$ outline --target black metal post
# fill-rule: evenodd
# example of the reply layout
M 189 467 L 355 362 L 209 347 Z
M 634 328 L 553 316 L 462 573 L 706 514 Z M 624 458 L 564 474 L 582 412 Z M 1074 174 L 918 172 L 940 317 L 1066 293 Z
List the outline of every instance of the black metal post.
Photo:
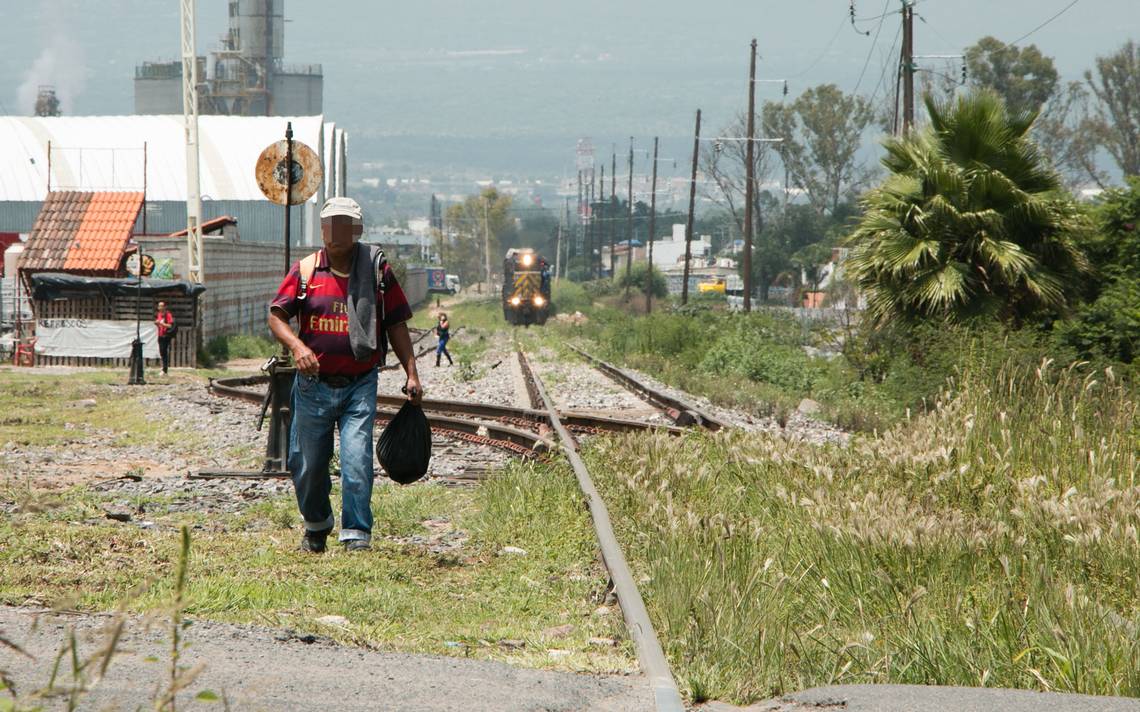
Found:
M 291 398 L 296 369 L 289 361 L 290 355 L 282 344 L 280 356 L 271 358 L 262 369 L 270 376 L 267 396 L 270 406 L 270 423 L 262 472 L 267 475 L 288 474 L 288 464 L 289 434 L 291 426 Z M 293 159 L 293 129 L 288 121 L 285 135 L 287 144 L 285 170 L 286 194 L 284 219 L 285 271 L 286 276 L 291 268 L 291 214 L 292 188 L 294 180 Z
M 142 250 L 141 243 L 136 249 L 136 255 L 138 263 L 138 274 L 136 274 L 137 285 L 136 294 L 136 338 L 132 343 L 129 361 L 129 370 L 128 385 L 145 385 L 144 370 L 144 360 L 143 343 L 141 339 L 141 293 L 142 271 Z

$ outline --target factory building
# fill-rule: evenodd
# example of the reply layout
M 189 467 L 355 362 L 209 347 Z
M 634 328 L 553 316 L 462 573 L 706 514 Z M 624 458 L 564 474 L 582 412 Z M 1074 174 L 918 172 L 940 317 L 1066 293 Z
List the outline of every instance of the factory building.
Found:
M 235 116 L 264 116 L 317 115 L 323 112 L 323 74 L 320 64 L 289 65 L 284 62 L 284 0 L 229 0 L 229 23 L 220 45 L 209 57 L 198 57 L 198 84 L 199 113 Z M 135 113 L 143 115 L 183 113 L 181 61 L 169 62 L 146 62 L 136 67 L 134 83 Z

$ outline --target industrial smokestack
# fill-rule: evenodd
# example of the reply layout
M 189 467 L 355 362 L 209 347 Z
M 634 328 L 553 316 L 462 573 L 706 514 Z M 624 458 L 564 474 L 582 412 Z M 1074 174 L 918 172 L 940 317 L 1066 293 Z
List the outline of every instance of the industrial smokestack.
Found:
M 39 86 L 38 93 L 34 109 L 34 115 L 38 117 L 56 117 L 61 115 L 60 102 L 56 94 L 55 88 L 51 86 Z

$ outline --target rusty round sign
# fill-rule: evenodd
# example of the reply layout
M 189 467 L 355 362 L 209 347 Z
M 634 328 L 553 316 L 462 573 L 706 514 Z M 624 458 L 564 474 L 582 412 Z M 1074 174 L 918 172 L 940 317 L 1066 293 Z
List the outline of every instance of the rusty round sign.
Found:
M 267 147 L 259 156 L 256 167 L 256 178 L 260 189 L 269 200 L 280 205 L 286 205 L 286 193 L 288 189 L 286 159 L 288 149 L 287 140 L 280 140 Z M 292 184 L 289 204 L 295 205 L 303 203 L 315 194 L 323 177 L 321 163 L 316 153 L 304 143 L 294 140 L 292 144 Z

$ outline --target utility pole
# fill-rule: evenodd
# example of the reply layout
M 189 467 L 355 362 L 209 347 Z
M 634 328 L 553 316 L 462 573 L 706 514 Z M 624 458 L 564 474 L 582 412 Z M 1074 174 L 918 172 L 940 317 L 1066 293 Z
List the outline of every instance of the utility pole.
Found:
M 483 198 L 484 226 L 484 246 L 485 268 L 485 280 L 489 294 L 491 292 L 491 261 L 489 249 L 490 246 L 489 235 L 488 203 L 486 194 Z
M 633 197 L 633 168 L 634 154 L 633 147 L 634 139 L 631 135 L 630 140 L 629 160 L 628 181 L 628 190 L 627 235 L 627 260 L 625 273 L 625 277 L 627 284 L 625 294 L 625 302 L 629 301 L 631 282 L 632 245 L 633 233 L 633 214 L 634 210 Z
M 576 221 L 572 245 L 573 249 L 568 249 L 568 260 L 573 255 L 578 254 L 578 249 L 581 243 L 583 230 L 582 219 L 583 212 L 582 209 L 583 191 L 582 176 L 582 170 L 578 169 L 577 188 Z
M 903 134 L 909 133 L 914 125 L 915 108 L 914 85 L 915 64 L 914 53 L 914 14 L 913 10 L 914 0 L 902 0 L 903 37 L 902 50 L 902 66 L 904 98 Z
M 615 209 L 608 225 L 609 231 L 610 261 L 610 277 L 612 280 L 616 273 L 615 262 L 615 239 L 616 225 L 613 221 L 617 216 L 617 212 Z M 616 147 L 612 154 L 611 175 L 611 194 L 610 201 L 612 206 L 616 208 Z
M 564 213 L 559 218 L 559 222 L 556 235 L 555 256 L 555 261 L 554 278 L 556 282 L 558 281 L 560 276 L 562 243 Z
M 593 244 L 597 249 L 597 260 L 594 259 L 594 247 L 589 252 L 589 270 L 593 276 L 595 264 L 601 264 L 602 244 L 602 232 L 605 228 L 605 219 L 600 215 L 605 215 L 605 211 L 595 212 L 603 205 L 605 196 L 605 165 L 603 162 L 602 167 L 602 175 L 601 179 L 597 181 L 597 193 L 591 196 L 591 216 L 598 221 L 597 227 L 594 231 L 594 240 Z M 602 200 L 596 198 L 601 194 Z M 595 278 L 601 278 L 600 274 Z
M 564 218 L 563 222 L 569 231 L 570 223 L 568 196 L 564 198 Z M 564 250 L 567 254 L 567 256 L 563 266 L 563 276 L 565 276 L 568 271 L 569 255 L 569 246 L 570 240 L 566 239 L 567 245 Z
M 651 314 L 653 290 L 653 250 L 655 235 L 655 217 L 658 151 L 658 137 L 654 136 L 654 145 L 651 188 L 651 200 L 648 237 L 648 264 L 646 294 L 646 313 Z
M 754 175 L 754 162 L 755 76 L 757 41 L 752 39 L 750 49 L 750 67 L 748 93 L 747 138 L 746 155 L 745 225 L 743 263 L 743 311 L 751 312 L 752 270 L 753 211 Z
M 687 304 L 689 285 L 691 250 L 695 205 L 696 179 L 699 154 L 701 116 L 701 112 L 699 108 L 696 113 L 696 123 L 694 137 L 694 143 L 691 172 L 689 203 L 685 239 L 685 256 L 683 270 L 682 297 L 682 305 Z

